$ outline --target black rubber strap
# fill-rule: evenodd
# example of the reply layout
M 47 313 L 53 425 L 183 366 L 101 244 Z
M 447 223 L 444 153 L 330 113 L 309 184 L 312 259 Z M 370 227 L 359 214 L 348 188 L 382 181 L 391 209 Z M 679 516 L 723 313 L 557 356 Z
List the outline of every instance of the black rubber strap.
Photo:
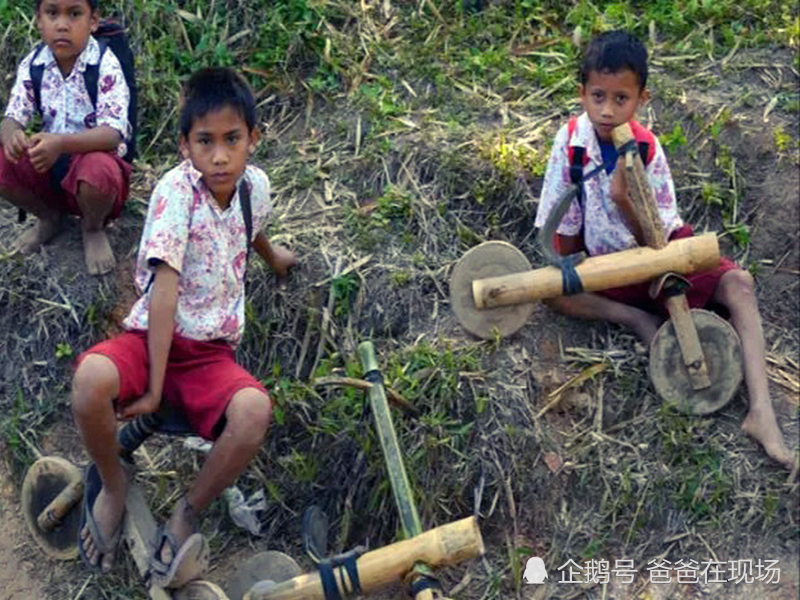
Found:
M 359 554 L 355 552 L 350 552 L 345 557 L 340 567 L 340 576 L 344 579 L 341 571 L 342 567 L 346 570 L 351 587 L 351 593 L 355 595 L 362 595 L 362 591 L 360 585 L 360 579 L 358 574 L 357 561 Z
M 364 374 L 363 379 L 368 382 L 372 384 L 383 384 L 384 382 L 383 376 L 380 370 L 376 369 L 368 372 Z
M 409 587 L 409 595 L 413 598 L 421 592 L 430 589 L 434 589 L 441 590 L 441 585 L 439 581 L 434 578 L 427 576 L 423 576 L 412 583 Z
M 319 563 L 319 572 L 325 598 L 325 600 L 343 600 L 339 590 L 335 575 L 335 569 L 339 570 L 339 578 L 342 582 L 345 588 L 351 588 L 345 590 L 347 594 L 362 595 L 357 565 L 357 561 L 361 553 L 357 550 L 352 550 L 343 555 L 324 560 Z
M 579 254 L 562 257 L 560 264 L 562 275 L 562 294 L 566 296 L 582 293 L 584 289 L 580 277 L 575 268 L 578 263 L 582 260 L 583 256 Z
M 330 560 L 326 560 L 319 563 L 319 572 L 325 598 L 325 600 L 343 600 L 339 592 L 334 573 L 334 568 L 333 564 Z

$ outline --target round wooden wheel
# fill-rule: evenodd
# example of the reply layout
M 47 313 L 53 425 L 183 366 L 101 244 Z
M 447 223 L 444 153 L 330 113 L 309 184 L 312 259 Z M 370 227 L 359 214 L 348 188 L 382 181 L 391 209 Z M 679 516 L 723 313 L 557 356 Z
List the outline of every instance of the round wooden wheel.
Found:
M 36 461 L 28 470 L 23 482 L 21 498 L 22 509 L 26 524 L 35 541 L 45 553 L 54 558 L 62 560 L 72 560 L 78 556 L 77 544 L 80 520 L 81 500 L 66 514 L 58 525 L 50 531 L 45 531 L 40 528 L 37 520 L 44 509 L 69 485 L 82 480 L 80 469 L 61 457 L 45 457 Z
M 650 346 L 649 375 L 656 392 L 667 402 L 686 414 L 702 415 L 711 413 L 725 406 L 734 395 L 743 378 L 741 343 L 735 330 L 728 322 L 715 314 L 705 310 L 693 309 L 691 313 L 696 326 L 712 386 L 698 391 L 692 388 L 673 325 L 669 320 L 659 329 Z
M 253 587 L 259 585 L 259 591 L 265 591 L 269 585 L 282 582 L 300 575 L 302 571 L 296 562 L 289 555 L 276 551 L 267 551 L 255 555 L 241 565 L 230 579 L 225 587 L 225 591 L 231 600 L 242 600 Z
M 230 600 L 223 590 L 215 584 L 211 582 L 203 580 L 196 580 L 190 582 L 180 589 L 175 591 L 172 596 L 174 600 Z
M 475 306 L 472 284 L 474 280 L 511 274 L 531 270 L 531 265 L 522 252 L 509 243 L 498 241 L 488 241 L 470 249 L 457 263 L 453 271 L 450 282 L 450 297 L 452 308 L 463 328 L 472 334 L 484 339 L 491 339 L 498 335 L 504 337 L 512 334 L 524 325 L 532 313 L 534 305 L 530 303 L 479 310 Z

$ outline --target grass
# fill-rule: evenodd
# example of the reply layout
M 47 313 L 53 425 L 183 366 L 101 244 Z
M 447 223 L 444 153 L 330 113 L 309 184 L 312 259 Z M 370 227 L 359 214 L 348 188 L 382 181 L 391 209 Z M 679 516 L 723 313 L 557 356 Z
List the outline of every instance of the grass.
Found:
M 447 286 L 453 263 L 470 247 L 486 239 L 506 239 L 537 263 L 539 257 L 531 227 L 552 136 L 567 115 L 576 111 L 575 76 L 580 46 L 598 31 L 626 25 L 649 42 L 652 76 L 654 128 L 668 153 L 685 220 L 722 233 L 735 256 L 750 264 L 763 218 L 757 216 L 766 172 L 797 158 L 797 69 L 798 15 L 792 3 L 760 0 L 617 2 L 500 0 L 482 3 L 276 0 L 267 11 L 257 2 L 107 1 L 103 10 L 122 13 L 136 51 L 142 112 L 134 197 L 112 240 L 119 257 L 131 256 L 137 243 L 142 209 L 157 178 L 175 162 L 176 101 L 180 84 L 198 64 L 237 65 L 254 88 L 264 140 L 254 160 L 267 169 L 276 192 L 273 238 L 294 248 L 302 264 L 283 288 L 254 260 L 248 281 L 247 332 L 237 358 L 268 386 L 274 401 L 274 422 L 264 449 L 237 483 L 247 495 L 263 487 L 271 503 L 262 517 L 268 545 L 301 557 L 297 532 L 302 508 L 317 502 L 333 517 L 332 537 L 337 551 L 368 540 L 373 548 L 396 539 L 399 528 L 378 443 L 362 393 L 348 386 L 317 386 L 319 379 L 363 376 L 353 350 L 361 339 L 374 339 L 386 383 L 414 408 L 393 408 L 393 417 L 422 520 L 429 527 L 477 512 L 488 550 L 486 560 L 442 572 L 446 586 L 462 599 L 522 597 L 521 566 L 529 555 L 543 556 L 547 565 L 631 557 L 641 569 L 654 557 L 708 559 L 708 545 L 723 558 L 739 558 L 745 550 L 797 549 L 797 489 L 737 431 L 743 411 L 733 405 L 712 418 L 689 417 L 664 409 L 649 389 L 644 360 L 628 334 L 602 325 L 587 326 L 540 311 L 516 338 L 478 343 L 463 336 L 450 311 Z M 85 277 L 70 231 L 56 251 L 27 260 L 0 259 L 0 351 L 7 376 L 0 386 L 0 433 L 17 482 L 34 456 L 32 446 L 76 450 L 77 439 L 53 440 L 52 430 L 69 421 L 66 399 L 72 357 L 113 330 L 124 284 Z M 148 444 L 150 460 L 138 477 L 160 519 L 165 517 L 185 482 L 194 478 L 199 458 L 176 442 L 160 439 Z M 0 59 L 7 74 L 37 37 L 30 20 L 32 2 L 0 2 L 0 27 L 7 50 Z M 799 336 L 775 298 L 765 298 L 769 355 L 795 360 Z M 204 514 L 203 525 L 217 558 L 249 544 L 218 501 Z M 86 592 L 103 597 L 144 597 L 129 563 L 108 582 L 92 580 Z M 602 362 L 610 367 L 564 393 L 561 403 L 546 411 L 549 394 L 582 370 Z M 770 255 L 760 272 L 796 267 L 793 256 Z M 550 586 L 551 597 L 568 597 L 570 586 Z M 3 233 L 13 232 L 13 215 L 0 218 Z M 83 578 L 86 573 L 72 564 L 64 577 Z M 2 80 L 0 98 L 5 99 L 11 80 Z M 799 372 L 783 361 L 790 380 Z

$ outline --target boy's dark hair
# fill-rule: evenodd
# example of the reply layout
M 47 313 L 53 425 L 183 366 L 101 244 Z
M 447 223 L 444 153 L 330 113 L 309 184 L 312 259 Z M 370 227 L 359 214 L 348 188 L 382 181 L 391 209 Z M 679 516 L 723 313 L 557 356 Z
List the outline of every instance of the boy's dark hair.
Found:
M 593 38 L 586 49 L 580 68 L 580 83 L 585 85 L 591 72 L 604 72 L 617 73 L 625 69 L 629 69 L 637 76 L 640 90 L 644 89 L 646 85 L 648 72 L 647 59 L 647 51 L 641 41 L 636 37 L 624 30 L 616 30 L 603 33 Z
M 97 10 L 99 6 L 99 0 L 85 0 L 92 11 Z M 35 10 L 37 13 L 43 0 L 35 0 Z
M 185 85 L 183 90 L 182 105 L 180 117 L 180 134 L 187 139 L 195 120 L 203 117 L 210 112 L 229 107 L 235 110 L 245 121 L 250 133 L 255 127 L 255 102 L 251 89 L 245 80 L 236 72 L 228 68 L 204 68 L 194 73 Z

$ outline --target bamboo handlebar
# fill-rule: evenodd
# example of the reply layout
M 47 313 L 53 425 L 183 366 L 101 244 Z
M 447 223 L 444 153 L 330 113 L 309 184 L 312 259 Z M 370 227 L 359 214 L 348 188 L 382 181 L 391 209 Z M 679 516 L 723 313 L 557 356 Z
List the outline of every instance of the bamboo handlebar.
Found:
M 483 555 L 485 549 L 475 516 L 464 519 L 432 529 L 415 537 L 366 553 L 356 561 L 362 591 L 366 594 L 377 590 L 401 579 L 414 568 L 415 563 L 423 562 L 432 567 L 446 566 Z M 326 600 L 319 573 L 308 573 L 278 584 L 257 584 L 245 595 L 244 600 Z M 341 571 L 335 568 L 334 573 L 342 597 L 350 590 L 349 581 L 343 581 Z
M 589 292 L 645 282 L 664 273 L 673 272 L 684 275 L 717 267 L 719 260 L 719 244 L 715 234 L 709 233 L 698 236 L 674 240 L 659 250 L 643 247 L 587 258 L 575 267 L 585 290 Z M 563 292 L 562 271 L 556 267 L 550 266 L 523 272 L 472 281 L 475 306 L 480 309 L 517 304 L 561 296 Z

